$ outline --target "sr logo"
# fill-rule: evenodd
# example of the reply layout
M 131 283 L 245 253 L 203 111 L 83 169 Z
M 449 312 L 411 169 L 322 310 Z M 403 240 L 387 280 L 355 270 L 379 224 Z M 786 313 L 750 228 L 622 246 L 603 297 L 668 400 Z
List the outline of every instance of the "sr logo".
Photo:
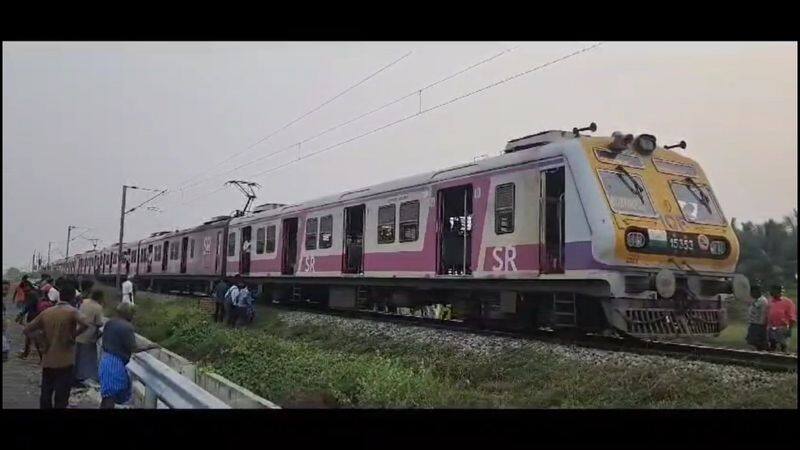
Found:
M 492 268 L 492 271 L 517 271 L 515 260 L 517 253 L 514 246 L 502 247 L 495 247 L 492 252 L 495 264 Z
M 301 258 L 300 266 L 302 272 L 315 272 L 315 260 L 314 256 L 305 256 Z

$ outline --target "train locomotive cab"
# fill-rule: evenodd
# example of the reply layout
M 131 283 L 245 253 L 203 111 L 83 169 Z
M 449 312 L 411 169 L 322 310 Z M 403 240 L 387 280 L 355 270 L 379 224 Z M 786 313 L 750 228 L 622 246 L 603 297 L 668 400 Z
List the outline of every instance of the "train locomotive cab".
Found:
M 610 297 L 602 302 L 606 318 L 613 328 L 634 336 L 718 334 L 727 325 L 726 302 L 735 297 L 742 299 L 749 297 L 749 285 L 746 278 L 734 273 L 739 253 L 739 244 L 733 229 L 724 216 L 705 173 L 696 162 L 674 151 L 657 146 L 655 136 L 641 135 L 635 139 L 630 135 L 615 133 L 611 138 L 584 137 L 579 140 L 587 165 L 583 165 L 588 201 L 585 209 L 593 228 L 592 245 L 594 260 L 607 267 L 605 271 L 610 288 Z

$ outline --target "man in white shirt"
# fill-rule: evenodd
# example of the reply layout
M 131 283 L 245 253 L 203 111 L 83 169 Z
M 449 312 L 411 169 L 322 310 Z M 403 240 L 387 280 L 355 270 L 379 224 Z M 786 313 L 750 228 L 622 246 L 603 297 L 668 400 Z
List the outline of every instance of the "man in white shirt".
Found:
M 47 296 L 50 302 L 54 303 L 54 304 L 60 301 L 60 292 L 53 286 L 49 288 L 47 292 Z
M 133 299 L 134 287 L 132 281 L 133 275 L 129 275 L 127 280 L 123 282 L 121 286 L 122 292 L 122 302 L 127 303 L 134 304 L 134 297 Z
M 234 281 L 228 290 L 225 295 L 225 303 L 228 314 L 228 324 L 234 328 L 238 318 L 237 309 L 237 298 L 238 298 L 240 289 L 243 285 L 243 281 L 240 275 L 236 274 L 234 278 Z

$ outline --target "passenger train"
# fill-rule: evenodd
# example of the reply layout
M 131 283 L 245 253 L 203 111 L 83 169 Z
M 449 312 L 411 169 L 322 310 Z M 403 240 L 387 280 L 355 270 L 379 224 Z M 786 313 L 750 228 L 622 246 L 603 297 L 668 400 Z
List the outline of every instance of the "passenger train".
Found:
M 596 127 L 538 133 L 509 141 L 501 155 L 293 205 L 265 204 L 239 217 L 219 216 L 191 229 L 156 232 L 146 238 L 122 244 L 122 276 L 132 275 L 140 288 L 208 290 L 217 279 L 239 274 L 271 302 L 314 301 L 334 309 L 381 309 L 390 311 L 434 305 L 448 306 L 452 318 L 528 328 L 567 328 L 592 332 L 611 331 L 634 336 L 718 334 L 727 324 L 725 304 L 732 298 L 748 298 L 748 279 L 734 273 L 739 253 L 737 237 L 723 214 L 704 171 L 696 162 L 669 148 L 659 147 L 653 135 L 615 132 L 609 138 L 581 134 Z M 57 261 L 50 270 L 111 280 L 117 275 L 117 245 Z

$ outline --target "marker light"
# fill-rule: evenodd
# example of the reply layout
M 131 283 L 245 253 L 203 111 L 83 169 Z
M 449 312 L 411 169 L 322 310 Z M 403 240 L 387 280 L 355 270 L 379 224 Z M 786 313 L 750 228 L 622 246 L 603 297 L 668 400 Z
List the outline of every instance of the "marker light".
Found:
M 726 254 L 727 249 L 727 245 L 725 241 L 715 240 L 711 241 L 709 249 L 711 254 L 717 256 Z
M 644 234 L 640 232 L 632 231 L 626 234 L 626 243 L 628 247 L 633 248 L 641 248 L 645 246 L 646 240 Z

